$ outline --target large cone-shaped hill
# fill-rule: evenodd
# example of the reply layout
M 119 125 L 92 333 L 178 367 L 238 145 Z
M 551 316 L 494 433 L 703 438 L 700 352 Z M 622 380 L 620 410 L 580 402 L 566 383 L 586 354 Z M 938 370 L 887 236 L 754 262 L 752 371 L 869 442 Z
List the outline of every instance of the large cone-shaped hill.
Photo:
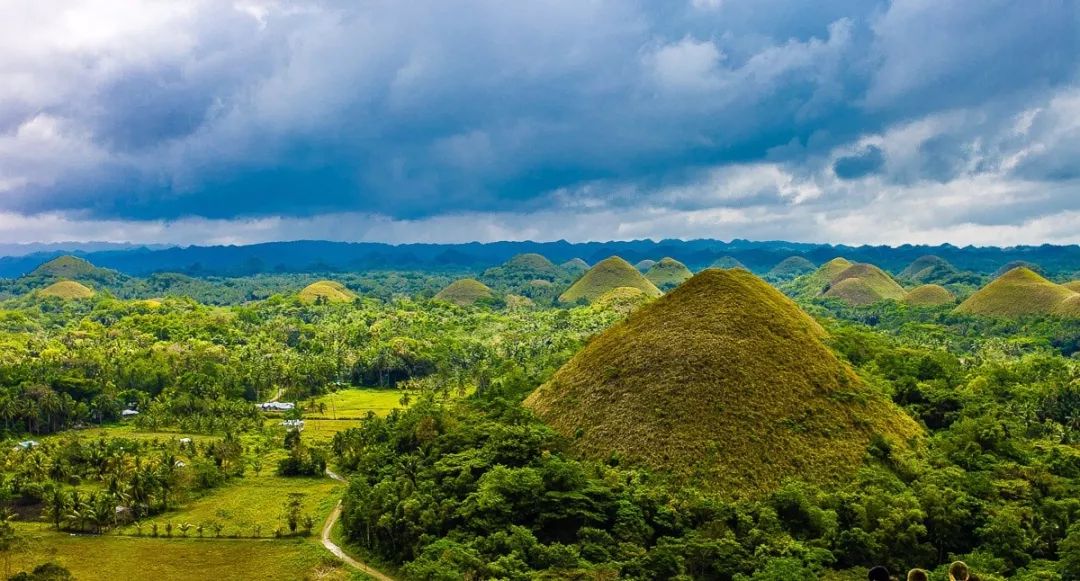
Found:
M 338 282 L 327 280 L 322 280 L 311 284 L 300 291 L 298 295 L 301 301 L 312 303 L 320 302 L 329 303 L 335 303 L 350 302 L 356 299 L 357 295 Z
M 902 300 L 906 295 L 906 291 L 884 271 L 874 265 L 861 263 L 852 265 L 842 271 L 831 280 L 827 290 L 821 295 L 826 298 L 835 298 L 854 305 L 868 305 L 885 299 Z
M 815 265 L 807 259 L 801 256 L 792 256 L 783 260 L 772 268 L 769 272 L 769 276 L 776 278 L 787 279 L 793 278 L 815 271 Z
M 653 265 L 646 274 L 646 278 L 662 291 L 666 291 L 676 287 L 693 276 L 693 273 L 681 262 L 669 257 L 665 257 Z
M 918 306 L 938 306 L 950 304 L 955 304 L 956 298 L 954 294 L 942 286 L 934 284 L 926 284 L 913 289 L 904 297 L 903 301 L 909 305 Z
M 631 265 L 619 257 L 613 256 L 598 263 L 589 270 L 558 298 L 561 302 L 570 303 L 583 299 L 591 303 L 608 291 L 621 287 L 630 287 L 640 289 L 647 295 L 655 297 L 663 293 Z
M 600 334 L 524 402 L 560 434 L 567 436 L 578 453 L 603 460 L 614 456 L 687 478 L 735 496 L 771 490 L 791 476 L 814 482 L 833 482 L 850 475 L 863 462 L 870 439 L 878 433 L 899 447 L 921 433 L 919 426 L 884 397 L 868 388 L 824 343 L 826 332 L 791 300 L 746 270 L 708 270 L 700 273 L 664 297 L 638 309 L 628 319 Z
M 473 304 L 482 299 L 491 298 L 495 295 L 490 288 L 482 283 L 474 279 L 460 279 L 452 283 L 435 295 L 435 299 L 463 306 L 468 306 Z
M 1051 315 L 1080 316 L 1080 312 L 1073 314 L 1077 293 L 1062 285 L 1055 284 L 1026 267 L 1018 267 L 1003 274 L 972 295 L 957 307 L 956 312 L 962 313 L 1010 318 L 1032 315 Z
M 94 296 L 94 291 L 84 285 L 74 281 L 64 280 L 52 284 L 36 292 L 39 297 L 55 297 L 66 300 L 77 299 L 85 299 Z

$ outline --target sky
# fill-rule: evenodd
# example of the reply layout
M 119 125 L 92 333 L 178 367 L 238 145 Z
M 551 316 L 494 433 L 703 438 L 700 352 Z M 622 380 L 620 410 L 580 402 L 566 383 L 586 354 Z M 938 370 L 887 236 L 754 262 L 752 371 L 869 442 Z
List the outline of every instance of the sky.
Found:
M 672 0 L 665 2 L 626 0 L 384 0 L 5 0 L 0 3 L 0 243 L 82 241 L 188 244 L 235 244 L 294 239 L 401 242 L 735 238 L 857 244 L 942 243 L 988 245 L 1080 243 L 1080 0 Z

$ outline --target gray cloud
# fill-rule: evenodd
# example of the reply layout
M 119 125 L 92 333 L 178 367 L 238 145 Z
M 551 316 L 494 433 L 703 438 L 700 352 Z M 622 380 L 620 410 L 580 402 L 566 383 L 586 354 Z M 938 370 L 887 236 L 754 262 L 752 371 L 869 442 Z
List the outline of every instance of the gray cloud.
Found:
M 903 207 L 915 213 L 897 232 L 938 232 L 941 227 L 972 224 L 965 232 L 1043 217 L 1076 208 L 1077 90 L 1079 35 L 1076 3 L 1066 0 L 1014 2 L 827 1 L 810 10 L 790 0 L 696 0 L 677 5 L 612 1 L 527 4 L 479 0 L 399 2 L 152 0 L 133 8 L 121 0 L 14 0 L 0 7 L 0 209 L 11 215 L 67 217 L 51 224 L 147 223 L 146 232 L 199 224 L 267 224 L 259 220 L 320 220 L 319 216 L 369 216 L 379 224 L 440 224 L 444 216 L 488 216 L 515 225 L 514 214 L 563 216 L 573 207 L 630 217 L 610 235 L 634 231 L 659 236 L 698 236 L 710 219 L 752 235 L 773 233 L 734 218 L 749 217 L 794 236 L 876 234 L 856 227 L 859 214 L 879 217 L 874 229 L 896 218 L 877 214 Z M 917 207 L 935 195 L 938 211 L 923 218 Z M 851 224 L 848 232 L 824 228 L 829 223 Z

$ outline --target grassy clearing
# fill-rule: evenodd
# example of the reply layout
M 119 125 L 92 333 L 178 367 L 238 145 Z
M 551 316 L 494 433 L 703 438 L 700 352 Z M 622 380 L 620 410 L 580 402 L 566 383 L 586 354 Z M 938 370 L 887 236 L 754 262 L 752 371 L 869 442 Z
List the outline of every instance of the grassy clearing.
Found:
M 188 502 L 180 508 L 151 518 L 144 523 L 143 534 L 148 535 L 150 522 L 159 523 L 159 534 L 164 534 L 164 523 L 173 523 L 174 527 L 182 523 L 201 524 L 206 527 L 202 535 L 209 537 L 215 536 L 209 525 L 216 522 L 223 526 L 222 536 L 255 536 L 254 526 L 261 526 L 260 536 L 272 537 L 276 528 L 285 526 L 282 516 L 284 505 L 290 493 L 305 494 L 302 514 L 311 515 L 318 528 L 330 512 L 340 495 L 342 484 L 328 478 L 315 478 L 281 477 L 273 474 L 274 466 L 266 465 L 258 476 L 249 471 L 247 475 Z M 136 527 L 128 526 L 120 530 L 125 534 L 136 534 Z M 198 536 L 194 528 L 188 535 Z M 173 536 L 181 535 L 174 529 Z
M 270 580 L 328 579 L 332 580 L 363 579 L 326 557 L 327 553 L 314 539 L 258 540 L 181 539 L 143 538 L 116 536 L 77 536 L 51 531 L 46 525 L 37 523 L 17 523 L 18 534 L 26 543 L 11 558 L 12 571 L 27 570 L 45 561 L 54 561 L 69 569 L 75 578 L 84 581 L 123 579 L 166 579 L 179 581 L 211 579 L 222 581 L 257 579 Z
M 403 394 L 403 390 L 391 389 L 345 389 L 316 399 L 316 404 L 322 403 L 326 406 L 325 411 L 320 413 L 316 410 L 305 414 L 305 418 L 334 419 L 359 419 L 365 417 L 370 410 L 379 416 L 385 416 L 392 410 L 402 407 L 400 401 Z

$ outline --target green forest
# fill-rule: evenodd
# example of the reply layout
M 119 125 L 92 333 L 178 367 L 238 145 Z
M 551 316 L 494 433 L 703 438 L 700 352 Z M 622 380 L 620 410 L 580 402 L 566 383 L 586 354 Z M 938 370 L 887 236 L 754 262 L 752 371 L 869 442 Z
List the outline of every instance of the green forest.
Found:
M 980 579 L 1080 580 L 1080 287 L 1076 270 L 1025 263 L 974 272 L 930 256 L 891 270 L 838 257 L 816 262 L 797 255 L 755 273 L 731 262 L 695 271 L 670 256 L 635 265 L 618 257 L 558 264 L 528 253 L 493 267 L 469 270 L 378 270 L 209 277 L 162 273 L 137 278 L 64 256 L 0 284 L 0 546 L 5 579 L 89 579 L 154 574 L 171 578 L 274 579 L 560 579 L 857 580 L 879 565 L 901 576 L 914 567 L 945 580 L 950 563 L 963 560 Z

